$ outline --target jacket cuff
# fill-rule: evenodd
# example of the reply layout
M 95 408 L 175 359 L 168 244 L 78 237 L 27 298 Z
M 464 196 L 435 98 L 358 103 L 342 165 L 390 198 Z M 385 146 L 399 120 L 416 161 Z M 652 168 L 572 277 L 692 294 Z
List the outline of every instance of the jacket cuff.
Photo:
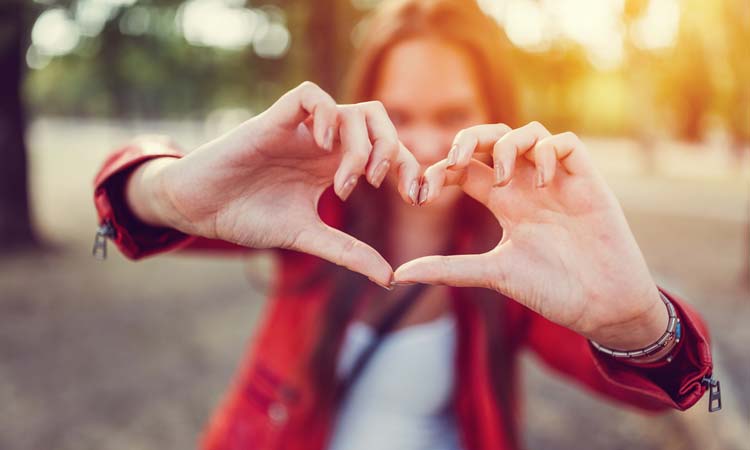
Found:
M 651 398 L 657 402 L 681 410 L 686 410 L 696 403 L 702 396 L 707 388 L 704 377 L 711 377 L 713 369 L 709 338 L 707 328 L 697 313 L 689 306 L 664 290 L 659 288 L 673 304 L 681 321 L 682 338 L 673 351 L 671 362 L 664 360 L 648 364 L 640 364 L 619 360 L 598 351 L 589 345 L 595 365 L 605 379 L 625 389 Z
M 131 259 L 139 259 L 154 254 L 165 252 L 188 244 L 194 237 L 171 228 L 155 227 L 144 223 L 137 218 L 128 207 L 125 196 L 125 188 L 130 177 L 136 168 L 145 162 L 159 157 L 182 157 L 182 152 L 167 139 L 159 137 L 151 137 L 141 139 L 113 153 L 105 162 L 95 179 L 94 199 L 100 225 L 108 225 L 108 236 L 125 256 Z

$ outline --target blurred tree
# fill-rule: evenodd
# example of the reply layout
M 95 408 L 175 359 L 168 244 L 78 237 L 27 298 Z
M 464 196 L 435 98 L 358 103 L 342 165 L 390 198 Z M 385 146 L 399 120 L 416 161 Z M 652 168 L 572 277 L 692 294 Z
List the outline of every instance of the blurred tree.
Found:
M 21 96 L 21 89 L 22 78 L 25 71 L 25 51 L 27 44 L 29 18 L 25 0 L 6 0 L 0 3 L 0 68 L 0 117 L 0 154 L 2 158 L 0 165 L 0 250 L 35 246 L 36 241 L 32 229 L 29 210 L 26 149 L 24 137 L 26 122 Z

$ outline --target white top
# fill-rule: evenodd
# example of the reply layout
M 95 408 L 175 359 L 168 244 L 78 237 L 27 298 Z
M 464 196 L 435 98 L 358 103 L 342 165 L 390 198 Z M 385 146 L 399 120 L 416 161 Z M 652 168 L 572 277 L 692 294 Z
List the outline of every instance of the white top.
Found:
M 436 320 L 399 329 L 386 336 L 349 392 L 340 410 L 328 450 L 456 450 L 460 448 L 456 422 L 450 407 L 454 388 L 454 361 L 456 342 L 456 325 L 453 315 L 444 315 Z M 338 376 L 349 373 L 358 356 L 374 338 L 374 329 L 363 322 L 353 322 L 347 330 L 338 363 Z

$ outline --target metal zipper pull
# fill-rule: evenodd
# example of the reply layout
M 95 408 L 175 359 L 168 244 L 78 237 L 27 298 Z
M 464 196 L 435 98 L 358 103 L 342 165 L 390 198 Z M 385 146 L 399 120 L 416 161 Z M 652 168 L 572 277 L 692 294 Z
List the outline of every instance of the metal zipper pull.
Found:
M 115 236 L 115 231 L 109 221 L 104 221 L 97 230 L 95 237 L 92 253 L 93 256 L 99 260 L 105 260 L 107 256 L 107 238 L 111 238 Z
M 706 385 L 707 388 L 709 388 L 709 412 L 715 412 L 721 410 L 722 407 L 721 398 L 720 382 L 712 377 L 714 376 L 710 376 L 708 377 L 704 377 L 701 379 L 701 383 Z

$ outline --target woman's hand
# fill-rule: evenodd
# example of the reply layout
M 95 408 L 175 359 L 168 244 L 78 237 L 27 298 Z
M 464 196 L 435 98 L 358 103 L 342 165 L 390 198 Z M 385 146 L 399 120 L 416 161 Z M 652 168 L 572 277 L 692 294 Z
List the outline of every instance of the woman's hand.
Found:
M 192 235 L 223 240 L 254 248 L 287 248 L 313 254 L 363 274 L 383 286 L 389 286 L 392 268 L 373 248 L 325 224 L 317 213 L 318 198 L 332 183 L 339 198 L 346 200 L 363 174 L 372 185 L 379 187 L 388 172 L 399 175 L 399 192 L 406 202 L 415 203 L 420 169 L 418 163 L 399 141 L 395 129 L 381 104 L 374 102 L 351 105 L 336 105 L 333 99 L 314 84 L 306 82 L 286 94 L 266 111 L 219 138 L 193 151 L 181 159 L 163 158 L 144 164 L 134 175 L 128 187 L 128 201 L 136 214 L 147 223 L 171 227 Z
M 504 125 L 483 125 L 467 129 L 458 134 L 448 158 L 433 165 L 425 171 L 422 193 L 426 204 L 438 197 L 444 185 L 459 184 L 468 194 L 488 207 L 498 220 L 505 232 L 497 247 L 482 255 L 432 256 L 418 259 L 402 265 L 394 274 L 394 282 L 416 282 L 485 287 L 499 291 L 551 320 L 611 348 L 630 350 L 643 347 L 656 341 L 667 329 L 668 315 L 648 268 L 615 197 L 593 165 L 583 143 L 572 132 L 552 135 L 539 123 L 534 122 L 513 131 Z M 492 153 L 495 170 L 471 157 L 475 152 Z

